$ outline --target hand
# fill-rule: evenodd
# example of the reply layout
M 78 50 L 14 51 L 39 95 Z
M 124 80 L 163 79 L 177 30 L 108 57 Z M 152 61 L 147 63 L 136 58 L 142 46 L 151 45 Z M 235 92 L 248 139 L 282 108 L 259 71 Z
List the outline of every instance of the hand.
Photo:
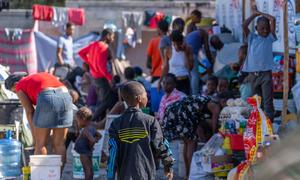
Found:
M 237 63 L 234 63 L 230 65 L 232 71 L 239 71 L 240 67 L 241 66 Z
M 260 13 L 257 8 L 257 6 L 255 0 L 252 0 L 251 3 L 251 7 L 252 13 L 256 15 L 260 15 Z

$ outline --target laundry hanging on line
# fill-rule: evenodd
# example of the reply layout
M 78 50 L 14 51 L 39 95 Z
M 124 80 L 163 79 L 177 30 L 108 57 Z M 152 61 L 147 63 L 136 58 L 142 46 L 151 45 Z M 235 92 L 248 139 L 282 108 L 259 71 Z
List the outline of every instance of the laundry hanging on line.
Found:
M 64 9 L 68 10 L 67 11 L 67 15 L 64 15 L 68 17 L 66 17 L 62 19 L 62 21 L 65 21 L 65 18 L 66 18 L 68 23 L 69 22 L 76 24 L 74 25 L 83 25 L 85 22 L 85 13 L 84 9 L 80 8 L 73 8 L 55 7 L 51 6 L 39 5 L 36 4 L 32 6 L 32 15 L 34 20 L 47 21 L 53 21 L 53 17 L 55 22 L 57 22 L 55 19 L 57 18 L 55 14 L 53 14 L 59 12 L 64 12 Z M 58 17 L 60 18 L 64 17 L 62 16 Z
M 18 72 L 26 72 L 32 74 L 37 72 L 36 52 L 33 29 L 0 29 L 0 64 L 4 66 L 8 66 L 11 73 Z

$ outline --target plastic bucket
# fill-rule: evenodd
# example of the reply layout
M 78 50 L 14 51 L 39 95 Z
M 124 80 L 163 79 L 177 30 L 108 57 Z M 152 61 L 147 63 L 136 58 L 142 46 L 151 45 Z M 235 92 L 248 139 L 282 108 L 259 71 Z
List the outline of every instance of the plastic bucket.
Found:
M 30 164 L 31 179 L 34 180 L 60 180 L 61 172 L 61 165 L 62 167 L 61 156 L 59 155 L 31 155 L 30 157 L 30 161 L 29 166 Z
M 103 143 L 103 131 L 98 131 L 101 133 L 102 137 L 94 146 L 93 157 L 92 155 L 93 166 L 94 178 L 98 178 L 100 175 L 100 165 Z M 74 147 L 72 149 L 73 161 L 72 166 L 73 174 L 73 178 L 80 179 L 84 179 L 84 172 L 82 164 L 80 160 L 80 154 L 77 153 L 74 149 Z M 74 146 L 74 144 L 72 145 Z

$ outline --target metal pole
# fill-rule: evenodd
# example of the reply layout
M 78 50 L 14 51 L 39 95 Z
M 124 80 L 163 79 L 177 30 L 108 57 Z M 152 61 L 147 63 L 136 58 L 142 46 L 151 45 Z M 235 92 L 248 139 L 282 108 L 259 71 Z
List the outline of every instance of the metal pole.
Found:
M 287 1 L 285 1 L 284 4 L 284 25 L 283 23 L 284 29 L 284 72 L 283 91 L 283 103 L 282 116 L 282 120 L 284 120 L 284 119 L 287 114 L 288 104 L 289 86 L 289 48 L 288 29 L 288 8 Z

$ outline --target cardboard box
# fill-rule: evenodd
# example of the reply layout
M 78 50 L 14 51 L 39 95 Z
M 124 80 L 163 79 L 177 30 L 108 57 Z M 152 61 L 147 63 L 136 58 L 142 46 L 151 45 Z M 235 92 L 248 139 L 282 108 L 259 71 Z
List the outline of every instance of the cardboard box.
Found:
M 213 169 L 212 165 L 216 163 L 232 163 L 233 161 L 232 162 L 232 157 L 229 155 L 222 155 L 220 156 L 213 156 L 203 157 L 203 161 L 202 159 L 203 165 L 203 170 L 210 173 L 214 173 L 217 171 L 213 171 Z

